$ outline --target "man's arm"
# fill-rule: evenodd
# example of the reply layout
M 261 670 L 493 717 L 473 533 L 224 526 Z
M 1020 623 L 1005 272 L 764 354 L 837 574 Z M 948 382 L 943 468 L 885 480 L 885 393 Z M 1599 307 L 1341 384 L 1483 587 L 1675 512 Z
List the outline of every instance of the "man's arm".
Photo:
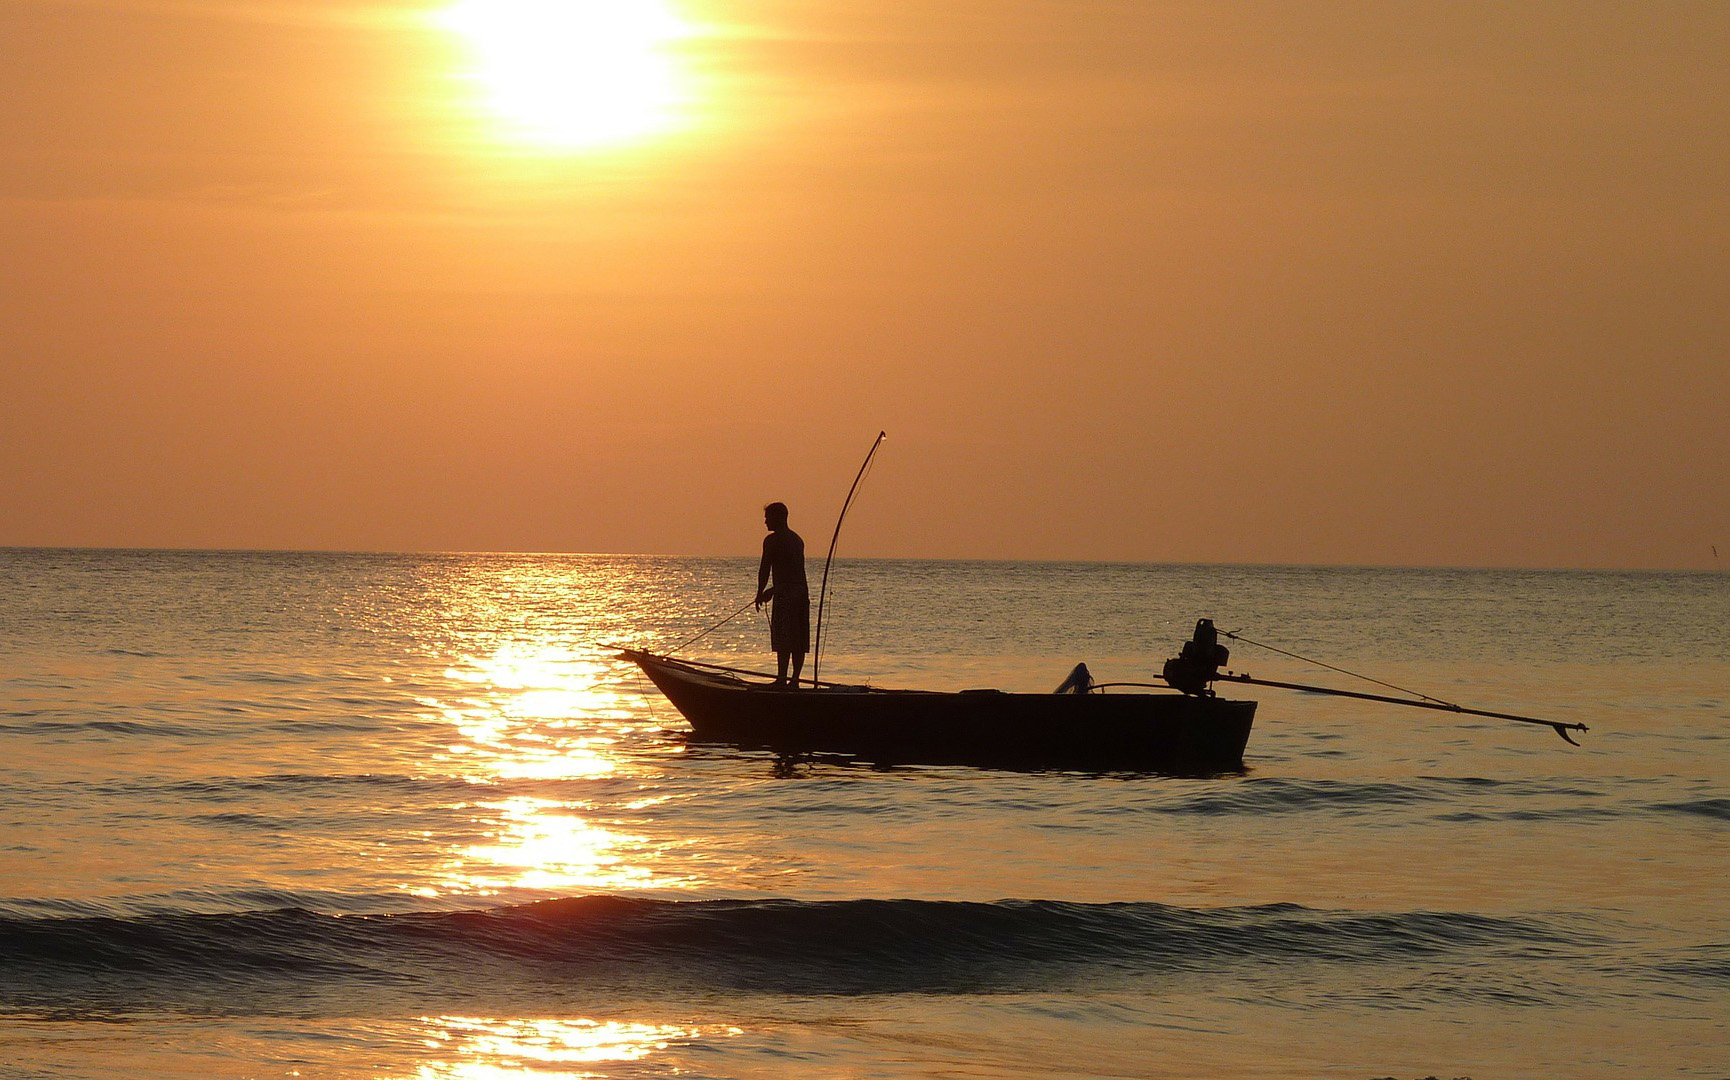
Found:
M 763 603 L 771 597 L 772 591 L 768 586 L 772 567 L 771 546 L 772 536 L 765 538 L 759 572 L 758 592 L 755 601 L 755 607 L 760 609 Z

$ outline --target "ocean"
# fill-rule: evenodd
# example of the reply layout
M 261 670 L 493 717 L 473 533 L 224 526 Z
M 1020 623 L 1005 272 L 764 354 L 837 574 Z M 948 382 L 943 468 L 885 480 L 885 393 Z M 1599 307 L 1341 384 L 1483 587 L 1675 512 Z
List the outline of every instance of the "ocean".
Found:
M 709 1077 L 1730 1078 L 1730 575 L 844 560 L 831 573 L 822 675 L 883 686 L 1051 690 L 1082 660 L 1102 682 L 1152 680 L 1201 617 L 1280 652 L 1234 640 L 1230 667 L 1259 677 L 1387 693 L 1352 673 L 1474 707 L 1589 725 L 1576 748 L 1543 727 L 1268 689 L 1230 694 L 1261 701 L 1243 771 L 1210 777 L 879 766 L 688 744 L 682 720 L 615 648 L 678 646 L 740 609 L 755 587 L 755 560 L 632 556 L 223 553 L 0 550 L 0 1077 L 440 1078 Z M 679 654 L 738 667 L 772 667 L 763 616 L 747 609 Z

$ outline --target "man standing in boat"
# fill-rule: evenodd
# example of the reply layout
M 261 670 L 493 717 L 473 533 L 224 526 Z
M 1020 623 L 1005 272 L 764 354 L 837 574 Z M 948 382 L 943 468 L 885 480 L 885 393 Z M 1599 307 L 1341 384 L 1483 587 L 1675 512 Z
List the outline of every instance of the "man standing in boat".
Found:
M 804 565 L 804 541 L 788 525 L 788 508 L 784 503 L 774 502 L 764 507 L 764 523 L 769 532 L 764 540 L 755 605 L 757 609 L 772 598 L 770 621 L 771 645 L 777 655 L 778 685 L 786 685 L 791 663 L 792 685 L 796 689 L 810 643 L 809 598 Z

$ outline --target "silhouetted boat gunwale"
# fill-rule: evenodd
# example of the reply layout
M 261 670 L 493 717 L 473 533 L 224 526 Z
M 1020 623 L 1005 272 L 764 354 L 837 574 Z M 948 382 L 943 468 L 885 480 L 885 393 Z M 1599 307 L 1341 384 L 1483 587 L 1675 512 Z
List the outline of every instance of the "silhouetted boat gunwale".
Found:
M 993 690 L 943 691 L 874 688 L 827 682 L 795 689 L 776 685 L 771 676 L 626 649 L 619 655 L 636 664 L 691 725 L 693 741 L 796 754 L 835 754 L 883 764 L 974 765 L 984 767 L 1204 773 L 1240 770 L 1257 703 L 1178 693 L 1022 693 Z

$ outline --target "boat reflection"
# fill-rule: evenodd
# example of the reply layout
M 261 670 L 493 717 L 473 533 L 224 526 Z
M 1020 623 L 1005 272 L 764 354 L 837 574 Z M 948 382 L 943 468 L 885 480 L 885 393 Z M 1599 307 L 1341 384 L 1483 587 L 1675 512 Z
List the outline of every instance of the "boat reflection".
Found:
M 418 1075 L 427 1080 L 484 1080 L 531 1075 L 541 1080 L 574 1080 L 597 1075 L 585 1066 L 611 1062 L 638 1062 L 676 1045 L 706 1038 L 723 1038 L 743 1034 L 740 1028 L 716 1025 L 700 1027 L 607 1020 L 535 1018 L 509 1019 L 444 1016 L 420 1018 L 425 1027 L 425 1042 L 440 1060 L 420 1064 Z M 561 1071 L 566 1066 L 579 1067 L 573 1071 Z

